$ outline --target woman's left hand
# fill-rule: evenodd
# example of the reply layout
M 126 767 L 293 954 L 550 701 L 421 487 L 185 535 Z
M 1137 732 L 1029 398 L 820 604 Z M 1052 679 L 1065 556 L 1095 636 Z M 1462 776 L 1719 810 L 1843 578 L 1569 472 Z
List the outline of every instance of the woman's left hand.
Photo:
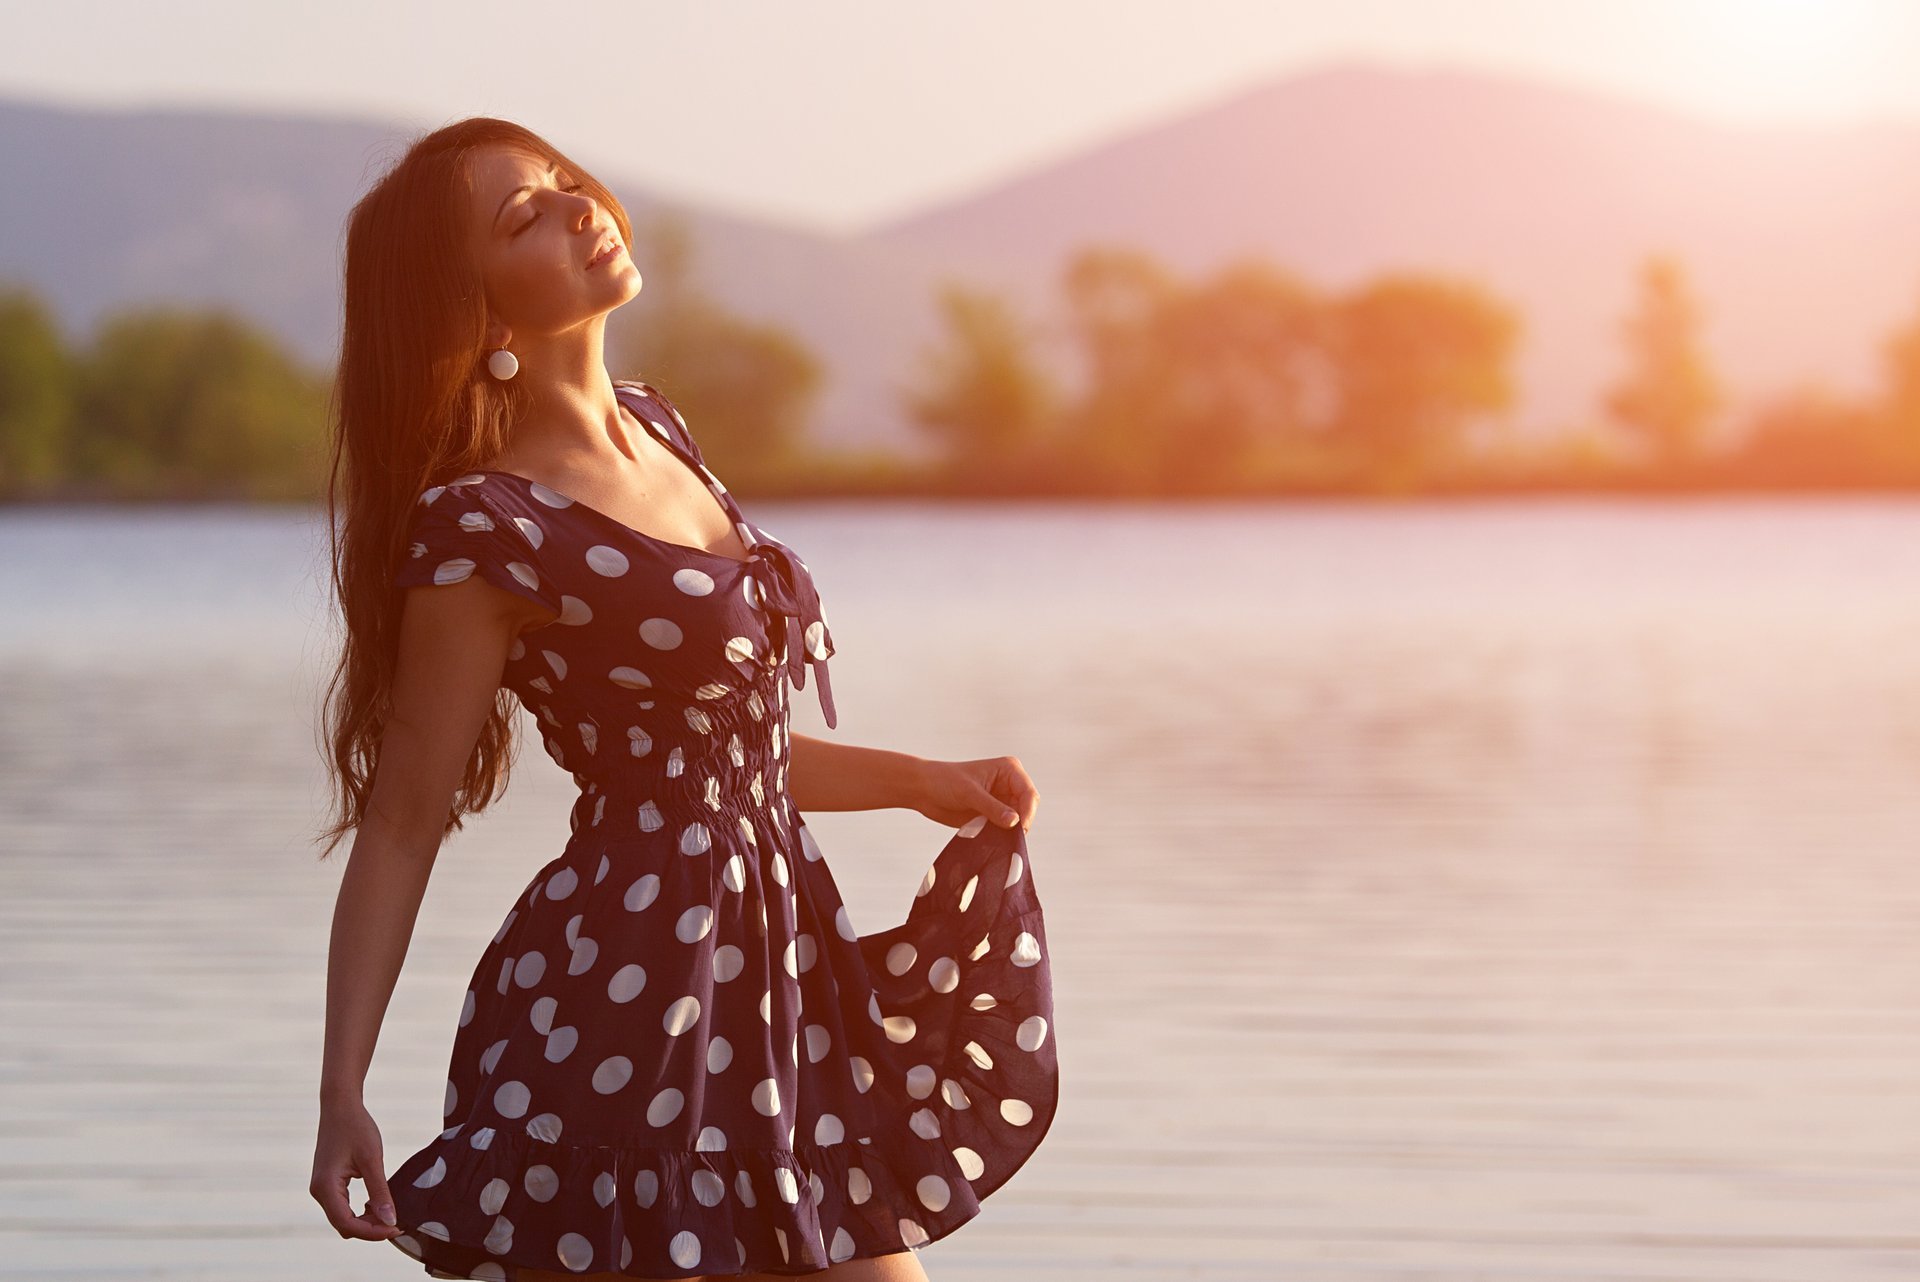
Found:
M 958 828 L 982 814 L 991 822 L 1008 828 L 1017 823 L 1030 831 L 1040 797 L 1029 775 L 1016 757 L 1005 756 L 961 762 L 923 761 L 921 779 L 911 807 L 942 825 Z

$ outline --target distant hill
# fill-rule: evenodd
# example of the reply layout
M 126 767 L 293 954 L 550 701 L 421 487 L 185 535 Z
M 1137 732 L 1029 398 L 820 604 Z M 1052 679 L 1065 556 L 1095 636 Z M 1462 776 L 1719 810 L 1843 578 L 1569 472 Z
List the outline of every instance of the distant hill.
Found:
M 947 275 L 1006 290 L 1035 308 L 1051 304 L 1060 263 L 1088 242 L 1132 243 L 1191 273 L 1256 253 L 1333 288 L 1396 269 L 1468 274 L 1519 305 L 1528 325 L 1518 358 L 1516 423 L 1548 429 L 1592 415 L 1595 395 L 1621 360 L 1616 328 L 1644 253 L 1670 250 L 1684 262 L 1707 310 L 1706 343 L 1728 380 L 1749 399 L 1816 377 L 1859 392 L 1875 377 L 1876 342 L 1920 304 L 1920 126 L 1733 127 L 1599 93 L 1495 74 L 1351 63 L 1280 79 L 1057 160 L 1031 173 L 845 239 L 665 202 L 621 177 L 619 158 L 583 154 L 641 220 L 670 208 L 694 227 L 700 281 L 730 307 L 789 326 L 832 370 L 815 428 L 822 442 L 913 444 L 891 398 L 919 346 L 936 338 L 933 285 Z M 408 130 L 385 122 L 178 111 L 82 111 L 1 102 L 0 270 L 45 291 L 77 338 L 105 308 L 136 299 L 223 299 L 272 328 L 311 360 L 329 360 L 338 322 L 338 254 L 346 209 Z

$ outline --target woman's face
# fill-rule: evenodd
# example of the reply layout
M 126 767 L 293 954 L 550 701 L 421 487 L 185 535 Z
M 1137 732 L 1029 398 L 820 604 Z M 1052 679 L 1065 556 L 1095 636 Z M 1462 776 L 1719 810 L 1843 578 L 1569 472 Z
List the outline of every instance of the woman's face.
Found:
M 470 245 L 482 276 L 492 321 L 523 337 L 557 333 L 604 314 L 637 295 L 642 279 L 609 212 L 576 185 L 576 178 L 564 168 L 550 168 L 550 161 L 517 149 L 490 146 L 474 154 L 472 163 L 474 197 L 470 211 Z M 610 242 L 618 246 L 611 255 L 588 267 L 597 251 Z

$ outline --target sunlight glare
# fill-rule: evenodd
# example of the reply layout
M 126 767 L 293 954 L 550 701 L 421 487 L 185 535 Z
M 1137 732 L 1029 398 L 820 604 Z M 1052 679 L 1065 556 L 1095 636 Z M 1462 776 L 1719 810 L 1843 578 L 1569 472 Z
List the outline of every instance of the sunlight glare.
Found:
M 1699 64 L 1698 83 L 1718 102 L 1745 115 L 1789 116 L 1828 111 L 1852 103 L 1856 84 L 1887 54 L 1887 43 L 1903 24 L 1886 0 L 1718 0 L 1714 3 L 1672 11 L 1677 22 L 1686 14 L 1697 24 L 1687 45 L 1696 50 L 1717 50 L 1722 56 Z

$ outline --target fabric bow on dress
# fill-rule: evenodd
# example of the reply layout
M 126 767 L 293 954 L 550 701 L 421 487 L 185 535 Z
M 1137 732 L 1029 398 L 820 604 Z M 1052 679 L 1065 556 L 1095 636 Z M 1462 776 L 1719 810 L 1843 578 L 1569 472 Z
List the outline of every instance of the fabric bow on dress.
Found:
M 778 621 L 773 643 L 776 651 L 785 650 L 788 677 L 794 689 L 805 690 L 807 663 L 817 665 L 818 696 L 827 727 L 837 727 L 826 660 L 835 652 L 823 614 L 817 590 L 810 574 L 795 554 L 781 544 L 755 539 L 747 558 L 757 591 L 758 605 Z

